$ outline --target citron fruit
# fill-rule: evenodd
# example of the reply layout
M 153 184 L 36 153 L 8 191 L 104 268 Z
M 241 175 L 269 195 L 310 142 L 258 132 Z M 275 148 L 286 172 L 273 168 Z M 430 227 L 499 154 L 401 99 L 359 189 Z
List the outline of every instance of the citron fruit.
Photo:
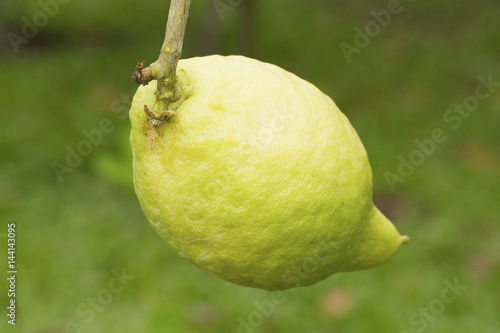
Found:
M 209 56 L 182 60 L 178 64 L 178 82 L 185 95 L 174 116 L 158 128 L 150 125 L 143 105 L 154 106 L 156 81 L 140 87 L 134 97 L 130 112 L 135 190 L 143 210 L 151 225 L 175 252 L 201 268 L 235 284 L 272 290 L 311 285 L 328 277 L 333 273 L 370 268 L 389 260 L 408 238 L 399 234 L 394 226 L 379 211 L 372 203 L 372 175 L 366 151 L 353 127 L 331 99 L 311 84 L 276 66 L 240 56 Z

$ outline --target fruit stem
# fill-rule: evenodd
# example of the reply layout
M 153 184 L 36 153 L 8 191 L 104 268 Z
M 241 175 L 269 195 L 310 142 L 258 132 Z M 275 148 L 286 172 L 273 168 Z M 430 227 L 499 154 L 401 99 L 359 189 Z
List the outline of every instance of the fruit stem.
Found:
M 182 94 L 177 84 L 176 68 L 182 53 L 183 42 L 191 0 L 171 0 L 164 41 L 158 59 L 146 68 L 143 68 L 144 61 L 137 64 L 136 69 L 132 77 L 135 82 L 139 84 L 146 85 L 153 80 L 157 80 L 156 102 L 152 111 L 153 117 L 148 113 L 148 117 L 157 120 L 165 120 L 165 116 L 162 116 L 162 111 L 167 111 L 169 104 L 178 101 Z

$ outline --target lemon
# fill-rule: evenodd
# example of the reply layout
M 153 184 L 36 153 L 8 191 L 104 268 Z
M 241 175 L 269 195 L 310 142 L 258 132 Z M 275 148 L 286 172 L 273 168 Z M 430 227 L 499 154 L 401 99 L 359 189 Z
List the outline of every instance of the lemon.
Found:
M 276 66 L 240 56 L 209 56 L 182 60 L 178 64 L 178 80 L 186 99 L 177 107 L 175 115 L 158 128 L 150 125 L 143 105 L 154 106 L 156 81 L 140 87 L 134 97 L 130 112 L 135 190 L 143 210 L 151 225 L 174 251 L 199 267 L 235 284 L 272 290 L 311 285 L 337 272 L 359 270 L 379 265 L 392 257 L 407 237 L 400 235 L 392 224 L 379 211 L 372 203 L 372 174 L 366 152 L 356 132 L 332 100 L 313 85 Z

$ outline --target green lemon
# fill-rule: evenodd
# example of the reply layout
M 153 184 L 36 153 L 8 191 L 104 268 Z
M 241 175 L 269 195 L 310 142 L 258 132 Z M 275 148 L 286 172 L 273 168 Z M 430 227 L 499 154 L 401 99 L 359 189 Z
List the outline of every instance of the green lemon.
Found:
M 178 64 L 178 80 L 185 98 L 169 121 L 157 128 L 149 124 L 143 105 L 154 106 L 156 81 L 140 87 L 135 95 L 130 112 L 135 192 L 150 223 L 167 244 L 181 256 L 201 268 L 235 284 L 272 290 L 311 285 L 337 272 L 365 269 L 381 264 L 391 258 L 408 238 L 400 235 L 392 224 L 379 211 L 372 203 L 372 174 L 366 152 L 356 132 L 331 99 L 311 84 L 276 66 L 240 56 L 209 56 L 182 60 Z

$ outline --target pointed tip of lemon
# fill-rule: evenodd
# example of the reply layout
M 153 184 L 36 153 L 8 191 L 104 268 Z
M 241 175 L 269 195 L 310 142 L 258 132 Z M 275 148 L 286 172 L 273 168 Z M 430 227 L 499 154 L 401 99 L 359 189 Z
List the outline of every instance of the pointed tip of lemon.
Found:
M 402 244 L 409 243 L 410 241 L 410 240 L 409 236 L 405 235 L 403 236 L 401 236 L 401 238 Z

